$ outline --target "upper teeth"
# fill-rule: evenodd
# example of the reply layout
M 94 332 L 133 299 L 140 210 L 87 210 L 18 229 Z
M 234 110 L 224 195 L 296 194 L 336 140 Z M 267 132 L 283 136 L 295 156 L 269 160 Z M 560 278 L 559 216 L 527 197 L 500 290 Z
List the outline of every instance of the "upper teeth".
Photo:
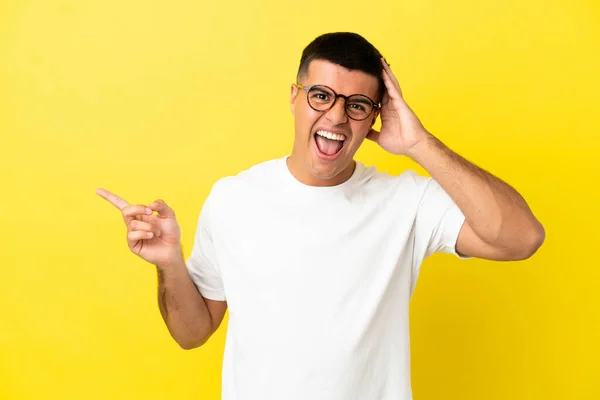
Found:
M 341 141 L 345 140 L 345 136 L 341 134 L 338 134 L 322 130 L 320 130 L 316 132 L 316 134 L 327 138 L 333 140 Z

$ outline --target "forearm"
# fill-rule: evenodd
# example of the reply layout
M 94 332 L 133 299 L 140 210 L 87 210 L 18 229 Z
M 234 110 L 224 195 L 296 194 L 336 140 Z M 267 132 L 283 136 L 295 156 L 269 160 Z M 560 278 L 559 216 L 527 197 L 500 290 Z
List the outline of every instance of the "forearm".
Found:
M 196 288 L 187 271 L 183 257 L 175 263 L 167 266 L 157 266 L 158 280 L 158 303 L 161 314 L 172 336 L 181 347 L 188 349 L 202 345 L 212 333 L 212 325 L 210 313 L 204 300 Z
M 519 248 L 523 246 L 535 246 L 535 242 L 543 239 L 543 229 L 539 221 L 535 218 L 526 202 L 520 194 L 508 184 L 473 164 L 451 150 L 431 134 L 427 134 L 425 139 L 419 142 L 409 153 L 410 157 L 428 171 L 431 175 L 444 189 L 460 208 L 473 230 L 481 240 L 496 246 L 506 248 Z

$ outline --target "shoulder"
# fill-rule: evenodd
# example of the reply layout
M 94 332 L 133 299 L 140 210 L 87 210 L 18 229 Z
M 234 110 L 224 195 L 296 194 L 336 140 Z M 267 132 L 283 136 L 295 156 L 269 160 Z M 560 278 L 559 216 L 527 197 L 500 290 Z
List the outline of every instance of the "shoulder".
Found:
M 367 166 L 361 163 L 361 168 L 363 171 L 359 180 L 367 190 L 384 191 L 388 190 L 401 193 L 405 195 L 413 194 L 418 196 L 422 195 L 433 181 L 431 177 L 418 174 L 415 170 L 406 170 L 398 174 L 392 174 L 384 171 L 380 171 L 376 166 Z
M 269 189 L 269 186 L 275 186 L 280 172 L 282 159 L 272 159 L 255 164 L 233 175 L 225 176 L 217 180 L 212 187 L 208 198 L 214 203 L 221 203 L 234 200 L 235 201 L 241 200 L 244 196 L 261 189 Z

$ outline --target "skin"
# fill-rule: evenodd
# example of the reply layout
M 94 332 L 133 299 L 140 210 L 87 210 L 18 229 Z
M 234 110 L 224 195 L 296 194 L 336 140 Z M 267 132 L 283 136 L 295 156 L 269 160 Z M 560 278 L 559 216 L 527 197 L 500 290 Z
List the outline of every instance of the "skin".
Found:
M 332 108 L 326 112 L 314 111 L 307 102 L 306 92 L 292 85 L 290 103 L 292 112 L 295 118 L 295 138 L 292 152 L 287 161 L 290 172 L 302 183 L 312 186 L 332 186 L 342 183 L 352 175 L 355 165 L 354 156 L 373 126 L 379 113 L 374 111 L 371 116 L 363 121 L 356 121 L 349 118 L 346 113 L 343 99 L 338 99 Z M 376 102 L 380 100 L 377 95 L 379 87 L 378 78 L 360 71 L 350 71 L 338 65 L 322 60 L 315 60 L 310 63 L 306 76 L 299 77 L 299 83 L 306 86 L 310 86 L 315 84 L 326 85 L 339 94 L 347 95 L 356 94 L 364 94 Z M 315 151 L 314 134 L 319 129 L 344 133 L 347 137 L 339 157 L 334 161 L 326 161 L 319 159 Z
M 457 240 L 456 251 L 465 255 L 498 261 L 521 260 L 532 256 L 544 242 L 545 232 L 542 225 L 535 217 L 521 195 L 508 184 L 456 154 L 426 129 L 405 101 L 399 83 L 386 62 L 382 59 L 385 92 L 381 101 L 382 109 L 363 121 L 355 121 L 348 118 L 340 98 L 328 112 L 317 112 L 308 105 L 304 91 L 292 85 L 290 105 L 295 118 L 295 137 L 292 154 L 287 160 L 290 171 L 300 182 L 315 186 L 337 185 L 349 179 L 355 167 L 354 155 L 365 139 L 374 141 L 386 151 L 395 155 L 409 157 L 423 167 L 444 189 L 456 203 L 466 218 Z M 200 295 L 187 272 L 180 243 L 180 230 L 174 211 L 161 199 L 147 205 L 130 203 L 105 189 L 97 189 L 96 193 L 120 211 L 127 228 L 127 244 L 131 251 L 157 268 L 159 285 L 158 301 L 161 314 L 172 336 L 182 348 L 189 349 L 201 346 L 219 328 L 227 308 L 227 302 L 205 299 Z M 364 94 L 377 101 L 378 82 L 375 77 L 359 71 L 350 71 L 342 67 L 325 61 L 312 61 L 306 76 L 299 77 L 302 85 L 325 84 L 341 95 Z M 339 157 L 333 161 L 325 161 L 316 156 L 313 136 L 318 128 L 343 133 L 348 137 Z M 382 123 L 380 132 L 371 128 L 380 114 Z
M 427 130 L 403 98 L 399 82 L 388 65 L 382 57 L 382 76 L 385 86 L 380 116 L 382 123 L 380 132 L 372 129 L 374 120 L 359 122 L 350 120 L 342 114 L 344 110 L 340 100 L 327 112 L 316 112 L 307 105 L 306 96 L 302 96 L 292 87 L 292 110 L 296 119 L 296 137 L 292 155 L 287 159 L 290 172 L 303 183 L 317 185 L 334 185 L 345 181 L 351 176 L 354 166 L 352 158 L 365 138 L 374 141 L 384 150 L 395 155 L 409 157 L 420 165 L 437 181 L 456 203 L 466 218 L 457 240 L 456 249 L 460 254 L 496 261 L 512 261 L 530 258 L 545 241 L 545 231 L 540 221 L 536 219 L 523 197 L 510 185 L 470 162 L 454 152 Z M 377 89 L 374 77 L 323 61 L 311 63 L 307 76 L 303 77 L 305 85 L 324 84 L 343 94 L 361 93 L 373 96 Z M 317 126 L 338 128 L 351 135 L 350 142 L 340 157 L 332 162 L 325 162 L 314 156 L 312 134 Z
M 442 187 L 456 203 L 466 217 L 466 221 L 461 230 L 457 240 L 456 249 L 460 254 L 496 261 L 514 261 L 530 258 L 545 241 L 545 229 L 534 215 L 521 194 L 505 182 L 470 162 L 450 149 L 425 128 L 403 98 L 399 82 L 384 59 L 380 59 L 384 67 L 383 78 L 386 88 L 381 115 L 382 127 L 380 132 L 372 130 L 368 137 L 390 153 L 401 156 L 407 156 L 423 167 Z
M 158 303 L 161 314 L 170 333 L 176 342 L 184 349 L 190 349 L 201 346 L 217 329 L 221 323 L 227 308 L 227 302 L 206 299 L 201 296 L 187 272 L 180 243 L 180 229 L 174 211 L 162 200 L 157 200 L 147 206 L 142 204 L 132 204 L 105 189 L 97 189 L 96 193 L 120 211 L 127 228 L 127 245 L 132 252 L 146 261 L 156 266 L 158 277 Z

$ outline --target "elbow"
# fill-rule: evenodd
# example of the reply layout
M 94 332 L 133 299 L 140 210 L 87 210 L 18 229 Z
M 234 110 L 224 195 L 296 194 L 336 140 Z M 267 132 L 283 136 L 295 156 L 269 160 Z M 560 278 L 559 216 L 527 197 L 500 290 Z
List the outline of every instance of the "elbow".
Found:
M 196 343 L 188 341 L 180 340 L 176 340 L 177 344 L 179 345 L 181 349 L 186 350 L 191 350 L 201 346 L 200 345 Z
M 179 325 L 177 329 L 169 327 L 169 331 L 172 337 L 180 347 L 182 350 L 190 350 L 201 347 L 207 342 L 217 328 L 209 324 L 197 324 L 193 326 L 183 326 Z
M 198 347 L 200 347 L 200 345 L 191 344 L 179 342 L 178 343 L 181 349 L 186 350 L 190 350 L 194 349 Z
M 175 339 L 180 348 L 184 350 L 190 350 L 201 347 L 205 342 L 206 344 L 206 340 L 193 340 Z
M 180 347 L 184 350 L 190 350 L 201 347 L 203 345 L 208 341 L 208 335 L 204 335 L 182 336 L 174 336 L 173 334 L 173 338 Z
M 521 250 L 518 258 L 523 260 L 528 259 L 534 255 L 544 243 L 546 234 L 543 226 L 540 222 L 536 220 L 533 226 L 529 231 L 525 239 L 524 237 L 521 243 Z

